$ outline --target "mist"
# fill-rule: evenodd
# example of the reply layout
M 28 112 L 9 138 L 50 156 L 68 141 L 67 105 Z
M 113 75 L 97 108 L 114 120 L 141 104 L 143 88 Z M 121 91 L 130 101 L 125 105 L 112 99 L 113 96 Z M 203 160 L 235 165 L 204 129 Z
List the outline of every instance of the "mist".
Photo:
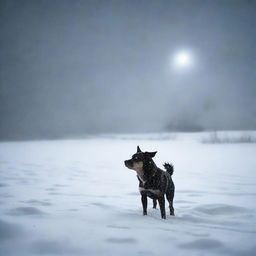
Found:
M 185 1 L 153 1 L 147 0 L 131 1 L 55 0 L 22 1 L 2 0 L 0 6 L 0 111 L 1 118 L 0 131 L 0 140 L 47 138 L 78 136 L 95 133 L 122 133 L 145 132 L 213 130 L 256 130 L 256 85 L 256 53 L 255 49 L 256 37 L 256 1 L 203 1 L 199 0 Z M 172 64 L 172 56 L 184 48 L 194 55 L 194 65 L 186 69 L 175 69 Z

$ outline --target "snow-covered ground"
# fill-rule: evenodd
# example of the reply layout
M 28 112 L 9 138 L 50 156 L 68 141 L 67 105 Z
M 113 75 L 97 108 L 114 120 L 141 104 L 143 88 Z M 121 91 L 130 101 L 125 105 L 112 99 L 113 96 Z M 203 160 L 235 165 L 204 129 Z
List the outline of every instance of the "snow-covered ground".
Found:
M 210 134 L 205 133 L 185 134 L 174 134 L 128 135 L 104 135 L 97 137 L 90 137 L 80 140 L 36 141 L 26 142 L 0 142 L 0 256 L 69 255 L 102 255 L 106 256 L 127 255 L 169 255 L 239 255 L 243 256 L 256 255 L 256 143 L 222 144 L 204 144 L 200 142 Z M 142 150 L 153 151 L 157 150 L 155 161 L 160 168 L 165 161 L 173 162 L 175 169 L 173 177 L 176 187 L 176 193 L 174 203 L 176 217 L 167 216 L 167 220 L 161 220 L 159 209 L 152 209 L 151 199 L 149 203 L 148 216 L 142 216 L 142 208 L 138 191 L 138 182 L 134 172 L 124 167 L 123 161 L 131 156 L 136 150 L 138 144 Z M 249 134 L 255 136 L 255 131 Z

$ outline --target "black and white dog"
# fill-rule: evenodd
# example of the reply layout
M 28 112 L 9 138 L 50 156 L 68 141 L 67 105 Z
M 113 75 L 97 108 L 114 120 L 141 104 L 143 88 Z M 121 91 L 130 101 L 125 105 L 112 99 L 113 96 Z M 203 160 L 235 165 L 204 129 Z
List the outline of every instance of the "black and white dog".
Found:
M 174 216 L 173 202 L 175 187 L 171 177 L 173 173 L 173 167 L 171 164 L 167 163 L 164 164 L 166 171 L 164 171 L 157 167 L 152 159 L 157 152 L 142 152 L 137 145 L 137 153 L 134 154 L 131 159 L 124 161 L 126 167 L 136 171 L 139 182 L 139 190 L 141 194 L 141 198 L 143 209 L 143 215 L 147 215 L 147 197 L 153 198 L 153 208 L 156 208 L 157 202 L 158 200 L 159 204 L 162 218 L 166 219 L 165 205 L 165 201 L 164 194 L 169 202 L 170 214 Z

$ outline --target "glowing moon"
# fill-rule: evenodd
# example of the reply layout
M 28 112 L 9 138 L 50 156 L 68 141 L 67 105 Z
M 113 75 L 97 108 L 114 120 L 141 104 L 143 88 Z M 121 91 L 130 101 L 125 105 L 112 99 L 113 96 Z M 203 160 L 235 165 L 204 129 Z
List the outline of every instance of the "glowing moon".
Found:
M 191 67 L 193 64 L 193 58 L 192 54 L 188 51 L 184 51 L 186 50 L 178 52 L 173 56 L 172 61 L 172 65 L 176 68 L 183 69 Z

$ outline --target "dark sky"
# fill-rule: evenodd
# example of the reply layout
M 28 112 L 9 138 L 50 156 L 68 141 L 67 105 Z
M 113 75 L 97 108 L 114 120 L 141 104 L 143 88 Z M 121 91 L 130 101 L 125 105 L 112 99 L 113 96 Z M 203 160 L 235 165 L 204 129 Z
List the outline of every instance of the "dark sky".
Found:
M 0 0 L 0 113 L 1 117 L 0 132 L 0 139 L 17 139 L 77 136 L 97 132 L 149 132 L 170 130 L 225 129 L 256 129 L 256 1 L 248 0 L 200 0 L 173 1 L 149 0 L 105 1 L 53 0 L 34 0 L 30 1 L 18 0 Z M 194 66 L 185 70 L 176 70 L 170 64 L 171 58 L 178 50 L 188 49 L 195 58 Z

